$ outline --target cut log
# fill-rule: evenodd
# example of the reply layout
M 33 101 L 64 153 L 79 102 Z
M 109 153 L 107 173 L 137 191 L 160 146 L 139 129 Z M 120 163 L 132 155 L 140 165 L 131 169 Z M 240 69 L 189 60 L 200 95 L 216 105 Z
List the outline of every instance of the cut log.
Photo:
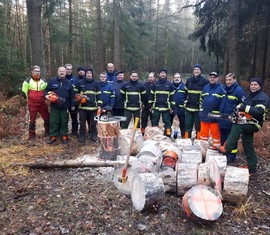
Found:
M 130 142 L 130 138 L 132 134 L 132 129 L 123 129 L 125 130 L 120 130 L 119 142 L 120 150 L 120 155 L 127 155 L 127 154 L 129 150 Z M 133 143 L 132 144 L 131 155 L 136 156 L 138 153 L 141 149 L 143 145 L 144 140 L 142 135 L 141 135 L 140 131 L 136 131 L 136 132 Z
M 198 164 L 202 163 L 202 147 L 198 145 L 184 145 L 182 150 L 182 154 L 181 161 L 182 163 L 193 164 Z
M 181 196 L 185 194 L 190 188 L 197 184 L 198 165 L 196 164 L 190 164 L 182 163 L 178 163 L 178 167 L 177 186 L 178 195 Z
M 227 165 L 227 160 L 226 155 L 224 155 L 214 150 L 208 149 L 206 155 L 205 162 L 207 162 L 213 159 L 215 159 L 216 163 L 217 163 L 222 180 L 224 179 L 226 169 Z
M 104 160 L 116 160 L 116 156 L 118 155 L 120 150 L 119 141 L 119 133 L 120 135 L 119 128 L 119 122 L 117 121 L 110 121 L 108 122 L 98 121 L 97 127 L 98 133 L 99 145 L 99 156 Z
M 176 184 L 177 171 L 174 171 L 174 169 L 170 167 L 165 166 L 163 167 L 162 167 L 160 172 L 159 173 L 159 177 L 161 177 L 163 181 L 164 185 L 164 188 L 165 192 L 169 192 L 174 193 L 177 191 L 177 182 Z
M 156 145 L 158 148 L 159 144 L 157 141 L 156 141 L 149 139 L 148 139 L 144 141 L 143 146 L 151 144 L 149 145 Z
M 248 169 L 244 168 L 240 168 L 231 166 L 227 166 L 224 179 L 224 189 L 222 193 L 223 199 L 228 202 L 234 203 L 238 203 L 243 201 L 246 199 L 248 191 L 249 176 L 249 172 Z
M 166 142 L 171 144 L 172 142 L 172 141 L 169 137 L 162 135 L 156 135 L 151 138 L 151 139 L 160 143 L 161 141 Z
M 47 161 L 43 159 L 30 163 L 25 163 L 13 164 L 13 166 L 22 166 L 39 169 L 59 168 L 74 168 L 93 167 L 114 167 L 118 164 L 122 164 L 125 162 L 123 161 L 107 161 L 99 160 L 95 158 L 96 159 L 81 159 L 73 160 L 53 161 Z
M 149 145 L 144 145 L 140 151 L 137 156 L 139 158 L 141 156 L 148 156 L 156 158 L 156 157 L 161 158 L 162 156 L 162 152 L 159 147 L 158 148 L 155 144 L 151 145 L 153 144 Z
M 162 179 L 157 175 L 159 174 L 151 173 L 143 173 L 137 175 L 133 178 L 131 194 L 131 197 L 134 208 L 138 211 L 141 211 L 151 209 L 155 209 L 155 210 L 159 208 L 165 196 L 164 185 Z
M 210 162 L 206 162 L 206 163 L 199 164 L 198 169 L 198 184 L 209 186 L 211 185 L 210 172 Z
M 197 185 L 193 187 L 184 195 L 182 202 L 183 209 L 185 213 L 188 217 L 189 218 L 195 221 L 200 222 L 214 221 L 218 219 L 222 213 L 223 212 L 223 208 L 221 199 L 219 194 L 211 188 L 207 186 L 203 185 Z
M 150 139 L 152 139 L 154 136 L 159 135 L 163 135 L 163 130 L 162 130 L 158 127 L 152 127 L 148 126 L 145 128 L 145 132 L 144 136 L 145 140 Z
M 131 193 L 131 186 L 133 179 L 136 175 L 140 173 L 144 173 L 148 172 L 148 171 L 145 166 L 141 161 L 137 160 L 138 161 L 129 161 L 129 166 L 127 170 L 126 177 L 127 175 L 127 181 L 123 182 L 119 182 L 119 177 L 121 180 L 122 175 L 123 165 L 116 169 L 115 170 L 113 180 L 115 187 L 121 192 L 126 195 L 130 195 Z

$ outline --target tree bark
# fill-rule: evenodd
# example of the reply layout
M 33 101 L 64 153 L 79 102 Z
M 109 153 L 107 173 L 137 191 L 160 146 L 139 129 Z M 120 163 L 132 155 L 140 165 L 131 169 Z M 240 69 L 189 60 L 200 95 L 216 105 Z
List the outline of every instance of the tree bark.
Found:
M 43 43 L 42 31 L 41 22 L 42 2 L 41 0 L 40 0 L 26 0 L 27 8 L 28 23 L 29 31 L 32 56 L 31 61 L 33 65 L 36 64 L 40 66 L 42 72 L 45 72 L 44 50 Z
M 101 7 L 100 0 L 96 0 L 96 5 L 97 23 L 97 38 L 96 36 L 97 52 L 96 54 L 97 58 L 97 66 L 98 72 L 102 72 L 104 69 L 105 59 L 105 55 L 103 45 L 103 41 L 102 24 L 101 11 Z
M 120 35 L 120 4 L 119 0 L 114 0 L 113 3 L 113 9 L 114 27 L 114 31 L 113 29 L 114 35 L 114 57 L 113 62 L 115 66 L 115 68 L 120 69 L 121 63 L 120 56 L 121 52 Z

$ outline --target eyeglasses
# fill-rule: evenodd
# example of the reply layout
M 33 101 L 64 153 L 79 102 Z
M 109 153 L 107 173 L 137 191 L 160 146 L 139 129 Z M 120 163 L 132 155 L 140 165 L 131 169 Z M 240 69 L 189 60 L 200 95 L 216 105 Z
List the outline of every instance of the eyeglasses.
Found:
M 32 71 L 35 73 L 40 73 L 40 71 Z

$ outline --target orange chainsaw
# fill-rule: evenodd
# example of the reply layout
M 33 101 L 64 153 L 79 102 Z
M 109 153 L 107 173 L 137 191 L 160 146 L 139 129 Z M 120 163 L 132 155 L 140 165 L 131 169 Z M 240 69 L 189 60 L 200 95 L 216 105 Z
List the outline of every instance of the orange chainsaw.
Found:
M 97 112 L 97 116 L 95 116 L 94 120 L 97 121 L 102 121 L 106 122 L 113 121 L 125 121 L 126 119 L 126 117 L 124 116 L 113 116 L 113 113 L 112 108 L 109 107 L 109 106 L 105 106 L 107 107 L 99 108 Z

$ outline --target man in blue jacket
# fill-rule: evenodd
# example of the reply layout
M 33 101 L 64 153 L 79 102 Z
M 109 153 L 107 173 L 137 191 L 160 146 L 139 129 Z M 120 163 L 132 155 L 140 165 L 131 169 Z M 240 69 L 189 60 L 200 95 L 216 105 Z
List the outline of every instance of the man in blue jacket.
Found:
M 222 114 L 231 114 L 235 111 L 236 106 L 243 103 L 245 99 L 245 93 L 243 89 L 238 84 L 236 80 L 236 77 L 234 73 L 230 73 L 226 75 L 225 80 L 226 85 L 223 85 L 223 89 L 225 92 L 222 97 L 219 110 L 221 115 Z M 230 133 L 232 125 L 232 122 L 229 120 L 218 120 L 218 123 L 220 134 L 221 145 L 224 145 Z M 228 162 L 232 162 L 235 160 L 237 152 L 237 148 L 231 152 L 231 153 L 227 155 L 227 158 Z
M 113 109 L 113 114 L 117 116 L 124 116 L 124 105 L 122 96 L 120 92 L 121 87 L 125 84 L 124 77 L 124 72 L 120 70 L 116 74 L 116 81 L 112 82 L 112 87 L 115 92 L 115 103 Z
M 186 130 L 185 134 L 185 138 L 191 138 L 191 134 L 193 129 L 195 123 L 196 135 L 200 132 L 200 120 L 199 116 L 200 104 L 200 99 L 202 91 L 204 86 L 209 83 L 208 79 L 207 79 L 201 75 L 202 71 L 202 68 L 200 64 L 195 64 L 194 67 L 193 72 L 193 76 L 189 78 L 186 82 L 186 96 L 185 107 L 186 111 L 185 126 Z
M 201 128 L 198 138 L 199 139 L 207 141 L 209 140 L 209 134 L 210 132 L 212 137 L 213 143 L 212 148 L 214 149 L 219 146 L 220 146 L 220 136 L 218 124 L 216 119 L 215 119 L 208 117 L 208 114 L 211 113 L 219 114 L 219 108 L 222 96 L 225 93 L 219 81 L 219 77 L 217 73 L 212 71 L 209 75 L 209 79 L 210 83 L 204 86 L 201 97 L 201 106 L 199 114 L 200 116 L 201 124 L 200 122 Z
M 47 144 L 51 144 L 55 142 L 57 137 L 60 136 L 63 143 L 66 144 L 68 141 L 68 125 L 69 109 L 73 110 L 75 109 L 74 104 L 72 100 L 74 96 L 74 92 L 72 84 L 66 77 L 66 69 L 63 67 L 59 67 L 57 72 L 57 76 L 49 81 L 47 87 L 44 92 L 45 98 L 51 102 L 50 117 L 50 138 Z
M 101 90 L 102 100 L 103 102 L 102 107 L 106 107 L 110 109 L 112 109 L 114 107 L 115 101 L 115 92 L 112 87 L 112 84 L 107 81 L 106 74 L 107 73 L 103 72 L 101 73 L 100 74 L 100 78 L 99 85 Z
M 173 125 L 173 122 L 174 116 L 177 116 L 179 121 L 179 125 L 181 133 L 181 137 L 183 138 L 185 133 L 185 110 L 184 106 L 185 96 L 185 85 L 182 80 L 180 73 L 175 73 L 173 79 L 173 84 L 175 91 L 174 95 L 175 107 L 173 112 L 171 115 L 171 121 Z M 177 136 L 174 136 L 174 138 L 177 138 Z

